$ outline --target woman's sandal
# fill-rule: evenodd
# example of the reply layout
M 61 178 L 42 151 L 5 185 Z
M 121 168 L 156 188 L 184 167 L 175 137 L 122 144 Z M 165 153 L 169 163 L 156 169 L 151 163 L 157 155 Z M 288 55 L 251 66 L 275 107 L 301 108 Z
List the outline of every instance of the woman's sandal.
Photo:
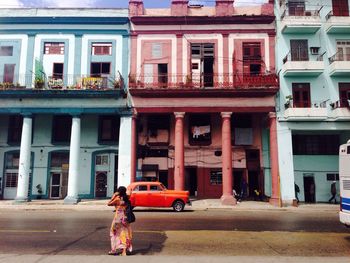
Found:
M 110 251 L 109 250 L 108 255 L 117 255 L 117 252 L 115 251 Z

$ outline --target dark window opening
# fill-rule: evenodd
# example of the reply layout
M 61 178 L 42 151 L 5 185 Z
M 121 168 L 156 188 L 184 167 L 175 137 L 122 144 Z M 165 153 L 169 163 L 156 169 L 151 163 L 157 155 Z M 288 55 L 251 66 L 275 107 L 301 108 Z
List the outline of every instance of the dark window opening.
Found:
M 4 73 L 3 82 L 6 83 L 13 83 L 14 81 L 15 65 L 16 64 L 5 64 L 4 67 Z
M 339 83 L 339 91 L 340 107 L 350 107 L 350 83 Z
M 288 7 L 289 15 L 292 16 L 303 16 L 305 12 L 305 1 L 299 0 L 295 0 L 293 1 L 288 1 Z
M 214 79 L 214 61 L 215 55 L 214 48 L 214 44 L 210 43 L 206 43 L 202 44 L 191 44 L 192 72 L 192 80 L 199 83 L 200 86 L 209 87 L 213 87 Z
M 54 63 L 53 66 L 53 78 L 56 79 L 63 79 L 63 72 L 64 64 L 62 63 Z
M 243 43 L 243 73 L 246 75 L 259 75 L 261 72 L 262 64 L 261 66 L 262 61 L 261 54 L 261 44 L 256 42 L 251 42 L 253 43 Z
M 110 69 L 111 65 L 108 61 L 107 63 L 105 62 L 94 62 L 92 63 L 91 64 L 91 76 L 94 77 L 103 77 L 101 76 L 106 75 L 110 74 Z
M 222 170 L 211 170 L 210 175 L 210 185 L 222 185 Z
M 340 135 L 298 135 L 292 135 L 293 149 L 293 154 L 296 155 L 338 155 L 339 148 L 340 144 Z
M 158 81 L 160 85 L 162 85 L 166 86 L 166 85 L 168 82 L 168 64 L 158 64 Z
M 69 143 L 70 141 L 71 132 L 72 120 L 71 116 L 67 115 L 59 115 L 53 117 L 52 138 L 52 143 L 65 144 Z
M 8 136 L 8 144 L 17 144 L 19 145 L 21 141 L 22 128 L 23 124 L 23 117 L 19 115 L 14 115 L 16 116 L 11 116 L 9 117 Z
M 67 152 L 54 152 L 52 153 L 51 154 L 51 163 L 50 167 L 62 167 L 63 164 L 69 164 L 69 153 Z
M 301 108 L 307 108 L 311 107 L 310 85 L 310 84 L 311 83 L 292 83 L 293 97 L 293 99 L 294 107 Z
M 192 145 L 210 145 L 211 143 L 211 116 L 206 114 L 199 114 L 197 115 L 190 115 L 189 118 L 189 144 Z
M 0 56 L 13 56 L 13 46 L 0 46 Z
M 327 180 L 328 181 L 339 181 L 339 174 L 337 173 L 328 173 L 326 174 Z
M 99 143 L 117 143 L 119 139 L 119 127 L 120 121 L 118 117 L 113 115 L 110 115 L 106 116 L 100 116 L 99 119 Z
M 170 119 L 169 115 L 163 115 L 159 114 L 161 115 L 150 115 L 147 120 L 148 130 L 150 133 L 155 132 L 156 134 L 157 130 L 169 130 L 170 128 Z
M 231 135 L 233 145 L 252 145 L 253 143 L 253 136 L 252 119 L 252 115 L 250 114 L 234 114 L 231 119 L 231 131 L 232 137 Z

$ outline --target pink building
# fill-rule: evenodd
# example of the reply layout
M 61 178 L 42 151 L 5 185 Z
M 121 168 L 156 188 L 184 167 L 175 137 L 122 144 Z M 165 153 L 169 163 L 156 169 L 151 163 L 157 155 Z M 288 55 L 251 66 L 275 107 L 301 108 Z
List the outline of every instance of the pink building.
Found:
M 254 197 L 254 190 L 271 197 L 271 202 L 278 201 L 278 168 L 276 136 L 275 97 L 279 87 L 275 71 L 275 59 L 274 55 L 275 37 L 273 2 L 253 7 L 235 7 L 233 0 L 217 0 L 215 8 L 190 4 L 185 0 L 173 0 L 169 9 L 145 9 L 142 0 L 130 0 L 129 5 L 131 24 L 131 71 L 129 79 L 129 88 L 135 112 L 133 127 L 132 180 L 160 180 L 171 189 L 186 189 L 199 198 L 221 198 L 224 204 L 236 204 L 232 193 L 234 188 L 237 192 L 245 191 L 247 197 Z

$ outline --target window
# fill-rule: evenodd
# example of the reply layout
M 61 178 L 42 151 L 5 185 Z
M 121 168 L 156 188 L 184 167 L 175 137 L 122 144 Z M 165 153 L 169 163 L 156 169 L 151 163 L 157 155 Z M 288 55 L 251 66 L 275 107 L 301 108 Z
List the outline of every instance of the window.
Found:
M 58 116 L 54 116 L 53 119 L 52 141 L 54 143 L 69 143 L 70 141 L 71 132 L 72 120 L 71 116 L 67 115 L 60 115 Z
M 161 58 L 162 56 L 162 44 L 158 43 L 153 43 L 152 46 L 152 58 Z
M 333 15 L 336 16 L 349 16 L 349 7 L 348 0 L 332 0 Z
M 51 167 L 59 167 L 61 168 L 63 164 L 69 164 L 69 153 L 67 152 L 52 152 L 51 155 Z
M 301 0 L 293 0 L 288 2 L 288 7 L 289 15 L 292 16 L 302 16 L 304 15 L 305 7 L 305 1 Z
M 161 85 L 167 86 L 166 85 L 168 82 L 168 64 L 158 64 L 158 83 Z
M 339 91 L 340 107 L 350 107 L 350 83 L 339 83 Z
M 220 170 L 212 170 L 210 173 L 210 185 L 222 185 L 222 171 Z
M 108 62 L 94 62 L 92 63 L 91 64 L 91 76 L 94 77 L 102 77 L 102 75 L 106 75 L 110 74 L 110 70 L 111 64 Z
M 109 161 L 108 155 L 97 155 L 96 157 L 95 164 L 98 165 L 108 165 Z
M 0 56 L 13 56 L 13 46 L 0 46 Z
M 327 173 L 327 181 L 339 181 L 339 174 L 337 173 Z
M 118 141 L 119 137 L 119 122 L 120 122 L 118 117 L 113 115 L 107 115 L 105 116 L 100 116 L 99 119 L 99 135 L 98 139 L 100 143 L 115 143 Z
M 13 83 L 14 81 L 15 64 L 5 64 L 4 67 L 4 73 L 3 82 L 8 83 Z
M 339 145 L 340 147 L 340 142 L 339 135 L 303 135 L 300 134 L 292 136 L 293 146 L 293 154 L 296 155 L 338 155 Z
M 308 83 L 292 83 L 293 99 L 294 107 L 301 108 L 307 108 L 311 107 L 310 90 L 310 84 Z
M 136 186 L 133 190 L 134 191 L 147 191 L 147 185 L 138 185 L 140 186 Z
M 259 75 L 261 72 L 261 62 L 262 64 L 261 57 L 261 44 L 259 43 L 251 42 L 253 43 L 246 42 L 248 43 L 243 43 L 243 72 L 244 74 L 253 75 Z
M 112 55 L 112 43 L 92 43 L 92 55 Z
M 6 182 L 5 187 L 11 188 L 15 188 L 17 187 L 18 173 L 6 173 Z
M 162 191 L 163 190 L 160 186 L 156 185 L 150 185 L 150 191 Z
M 20 144 L 21 140 L 22 129 L 23 123 L 23 117 L 19 115 L 14 115 L 16 116 L 11 116 L 9 117 L 8 136 L 8 141 L 7 139 L 8 144 Z
M 19 152 L 15 153 L 9 154 L 6 154 L 6 159 L 5 168 L 8 169 L 18 169 L 19 167 Z
M 214 63 L 215 53 L 214 44 L 210 43 L 191 43 L 191 60 L 192 78 L 192 82 L 202 87 L 213 87 L 214 80 L 213 75 L 214 77 Z
M 64 64 L 62 63 L 54 63 L 53 66 L 53 78 L 56 79 L 63 79 L 63 72 Z
M 210 145 L 211 143 L 211 116 L 206 114 L 199 114 L 197 115 L 190 115 L 189 120 L 189 144 L 192 145 Z
M 253 143 L 253 137 L 252 120 L 252 116 L 249 114 L 235 114 L 232 116 L 231 129 L 231 133 L 233 133 L 232 140 L 233 138 L 233 144 L 236 145 L 252 145 Z
M 291 54 L 291 60 L 294 61 L 307 61 L 309 60 L 308 55 L 308 41 L 306 40 L 290 40 Z
M 339 40 L 336 42 L 337 48 L 337 60 L 344 61 L 350 61 L 350 41 L 348 40 Z
M 65 44 L 64 43 L 56 42 L 45 42 L 44 45 L 44 54 L 64 55 Z
M 148 131 L 151 133 L 156 133 L 158 129 L 159 130 L 169 130 L 170 128 L 170 119 L 169 115 L 163 115 L 159 114 L 161 115 L 152 115 L 148 116 L 147 123 L 148 127 Z

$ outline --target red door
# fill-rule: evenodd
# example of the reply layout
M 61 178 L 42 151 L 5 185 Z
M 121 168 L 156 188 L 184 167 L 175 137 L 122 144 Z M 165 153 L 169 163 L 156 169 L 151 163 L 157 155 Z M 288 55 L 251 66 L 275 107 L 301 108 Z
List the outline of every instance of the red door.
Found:
M 332 0 L 333 14 L 335 16 L 349 16 L 349 9 L 348 0 Z

